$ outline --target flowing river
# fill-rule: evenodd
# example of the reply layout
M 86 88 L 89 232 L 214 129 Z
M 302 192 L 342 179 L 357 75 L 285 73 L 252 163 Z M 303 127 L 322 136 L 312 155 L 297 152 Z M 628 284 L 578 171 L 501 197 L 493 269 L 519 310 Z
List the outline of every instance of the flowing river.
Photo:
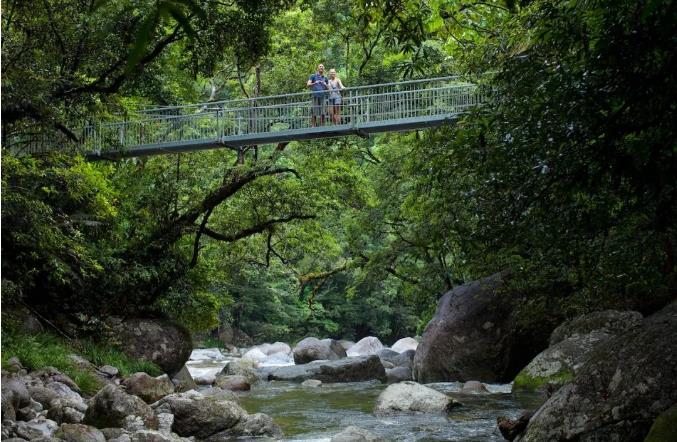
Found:
M 286 441 L 329 441 L 332 436 L 351 425 L 363 428 L 387 440 L 398 441 L 504 441 L 496 426 L 496 417 L 502 415 L 516 418 L 537 401 L 537 397 L 529 395 L 513 395 L 510 391 L 511 385 L 487 385 L 489 394 L 459 394 L 461 384 L 453 383 L 427 384 L 432 388 L 450 394 L 464 404 L 446 415 L 432 414 L 401 414 L 385 417 L 375 417 L 372 412 L 377 396 L 387 386 L 377 381 L 371 382 L 324 384 L 320 387 L 312 388 L 290 383 L 273 381 L 254 385 L 251 391 L 241 395 L 241 404 L 249 413 L 262 412 L 270 415 L 283 429 Z
M 496 418 L 503 415 L 513 419 L 519 417 L 524 411 L 535 408 L 540 401 L 537 395 L 511 393 L 511 384 L 486 384 L 489 393 L 479 394 L 460 394 L 461 383 L 440 383 L 427 385 L 439 391 L 449 394 L 463 404 L 445 415 L 435 414 L 401 414 L 379 418 L 372 413 L 377 396 L 388 386 L 377 381 L 352 383 L 323 384 L 319 387 L 304 387 L 296 383 L 274 381 L 256 383 L 249 392 L 237 392 L 242 406 L 250 414 L 261 412 L 269 415 L 281 426 L 287 441 L 329 441 L 331 437 L 349 426 L 361 427 L 389 441 L 504 441 L 496 426 Z M 226 361 L 192 361 L 188 367 L 195 376 L 212 376 L 225 366 Z

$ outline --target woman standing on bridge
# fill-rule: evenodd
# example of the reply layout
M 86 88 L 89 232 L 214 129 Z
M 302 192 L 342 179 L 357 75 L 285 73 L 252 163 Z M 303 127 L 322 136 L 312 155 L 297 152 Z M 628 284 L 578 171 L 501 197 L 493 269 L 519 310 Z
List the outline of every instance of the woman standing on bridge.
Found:
M 340 79 L 337 77 L 335 69 L 330 69 L 329 74 L 328 86 L 330 91 L 329 98 L 329 113 L 334 124 L 340 124 L 341 117 L 340 112 L 342 101 L 341 91 L 344 87 Z

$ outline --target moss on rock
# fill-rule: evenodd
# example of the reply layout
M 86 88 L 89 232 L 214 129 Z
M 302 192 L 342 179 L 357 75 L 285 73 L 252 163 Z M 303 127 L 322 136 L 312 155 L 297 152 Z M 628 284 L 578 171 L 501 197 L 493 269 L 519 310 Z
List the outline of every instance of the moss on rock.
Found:
M 658 442 L 677 441 L 677 405 L 673 405 L 673 406 L 659 415 L 654 422 L 647 437 L 643 442 Z
M 553 375 L 547 376 L 532 376 L 525 370 L 521 371 L 514 380 L 513 391 L 538 391 L 544 389 L 549 385 L 553 385 L 557 388 L 573 379 L 574 374 L 572 370 L 564 369 L 564 370 Z

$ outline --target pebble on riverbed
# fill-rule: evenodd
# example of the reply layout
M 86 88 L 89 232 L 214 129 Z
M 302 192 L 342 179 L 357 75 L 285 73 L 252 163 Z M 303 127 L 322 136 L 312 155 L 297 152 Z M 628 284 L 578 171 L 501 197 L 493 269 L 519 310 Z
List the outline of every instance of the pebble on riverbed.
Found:
M 322 385 L 322 381 L 314 379 L 308 379 L 301 383 L 302 386 L 305 387 L 312 387 L 314 388 L 319 387 Z

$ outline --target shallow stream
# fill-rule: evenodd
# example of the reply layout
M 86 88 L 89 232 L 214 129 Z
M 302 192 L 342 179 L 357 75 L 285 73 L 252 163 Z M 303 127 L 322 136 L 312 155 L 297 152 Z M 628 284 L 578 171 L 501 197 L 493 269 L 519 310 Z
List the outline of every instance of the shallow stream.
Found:
M 241 405 L 250 413 L 262 412 L 271 416 L 283 429 L 287 441 L 329 441 L 332 436 L 351 425 L 361 427 L 390 441 L 504 441 L 496 427 L 496 417 L 503 415 L 516 419 L 525 410 L 534 408 L 538 401 L 538 396 L 512 394 L 510 385 L 487 385 L 490 393 L 473 395 L 459 394 L 461 383 L 427 384 L 432 388 L 448 393 L 463 404 L 447 415 L 422 414 L 375 417 L 372 412 L 377 396 L 387 385 L 375 382 L 324 384 L 318 388 L 304 387 L 299 384 L 273 381 L 257 383 L 251 391 L 239 394 Z

